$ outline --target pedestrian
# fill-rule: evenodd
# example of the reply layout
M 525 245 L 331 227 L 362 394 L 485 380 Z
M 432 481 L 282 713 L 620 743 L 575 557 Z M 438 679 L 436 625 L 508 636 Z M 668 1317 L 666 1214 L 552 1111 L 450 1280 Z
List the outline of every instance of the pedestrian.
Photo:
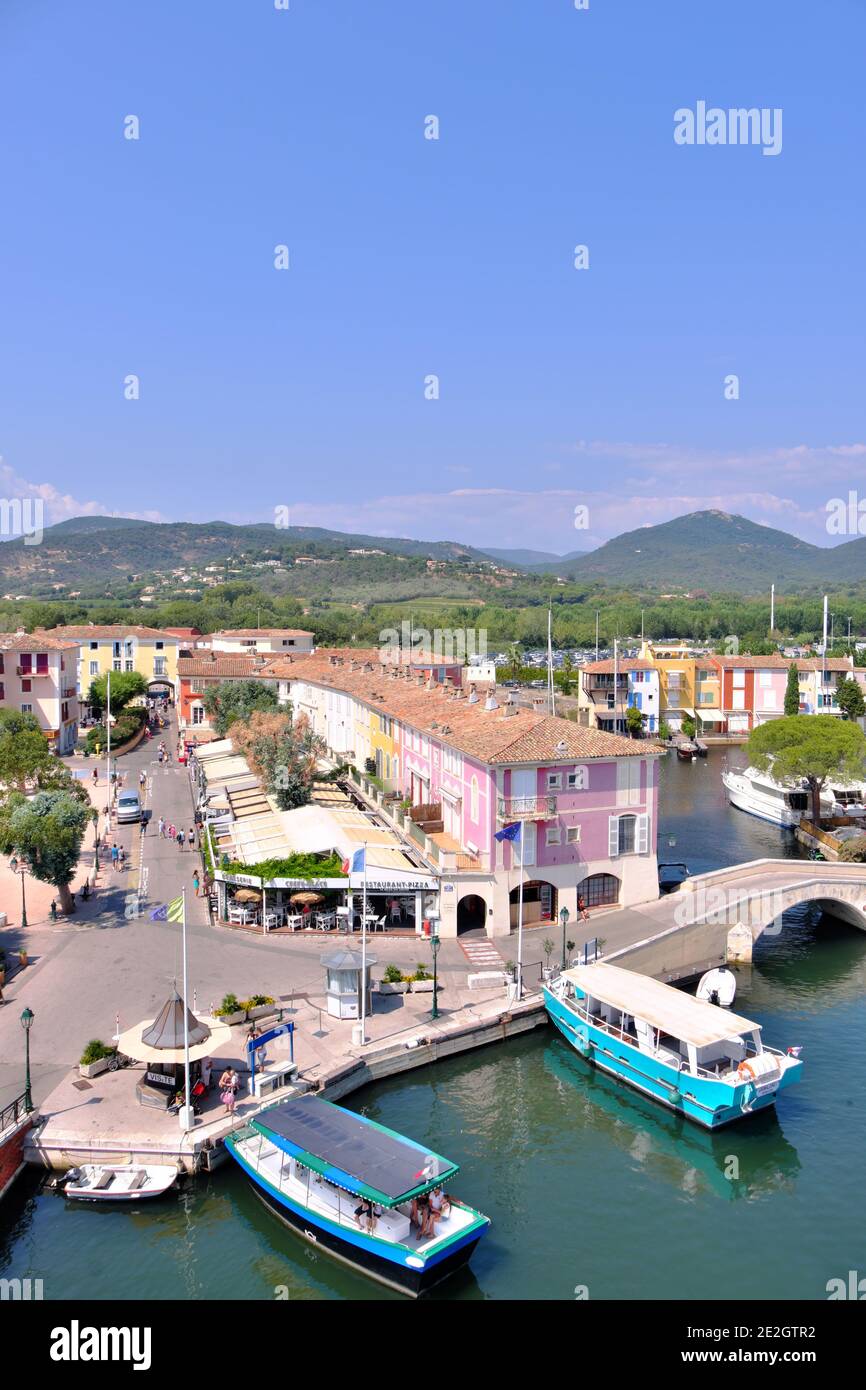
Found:
M 185 835 L 182 829 L 177 831 L 176 841 L 180 852 L 182 852 L 184 848 Z
M 232 1086 L 232 1078 L 233 1074 L 231 1069 L 228 1066 L 223 1072 L 219 1080 L 220 1099 L 225 1108 L 226 1114 L 233 1115 L 235 1107 L 235 1092 Z
M 160 816 L 158 822 L 158 833 L 160 837 L 164 837 L 165 823 L 164 817 Z
M 147 812 L 142 809 L 140 819 L 140 833 L 142 836 L 146 834 L 147 824 Z
M 162 764 L 164 755 L 163 748 L 160 746 L 158 750 L 158 762 L 160 765 Z
M 176 829 L 173 823 L 170 823 L 168 827 L 168 838 L 173 841 L 175 840 L 176 836 Z
M 118 849 L 118 866 L 121 871 L 125 868 L 125 848 L 121 845 Z
M 111 860 L 113 869 L 117 870 L 118 864 L 118 848 L 116 843 L 112 843 L 111 850 Z
M 92 774 L 92 780 L 94 786 L 98 785 L 99 778 L 98 767 L 94 767 Z
M 195 827 L 190 827 L 188 834 L 188 838 L 190 849 L 193 850 L 195 849 Z
M 240 1078 L 238 1073 L 232 1066 L 230 1073 L 230 1087 L 233 1097 L 236 1099 L 240 1089 Z
M 139 785 L 143 788 L 146 782 L 146 771 L 142 768 L 139 773 Z
M 587 921 L 590 920 L 585 901 L 582 895 L 578 894 L 577 899 L 577 910 L 583 920 Z
M 200 888 L 200 881 L 198 871 L 195 871 L 192 878 L 192 883 L 195 896 L 198 897 Z

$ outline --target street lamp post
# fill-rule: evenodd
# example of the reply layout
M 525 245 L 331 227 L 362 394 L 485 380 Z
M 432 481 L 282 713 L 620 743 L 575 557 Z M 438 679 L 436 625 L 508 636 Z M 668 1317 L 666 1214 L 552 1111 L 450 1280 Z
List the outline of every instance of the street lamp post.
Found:
M 9 866 L 12 872 L 19 874 L 21 878 L 22 898 L 22 914 L 21 923 L 22 929 L 27 929 L 28 925 L 26 909 L 25 884 L 25 877 L 27 870 L 27 866 L 23 859 L 20 862 L 17 857 L 13 856 L 10 860 Z
M 431 934 L 430 942 L 433 962 L 433 1003 L 431 1016 L 433 1020 L 438 1019 L 439 1015 L 438 1004 L 438 983 L 437 960 L 440 941 L 439 935 L 435 932 Z
M 566 929 L 570 914 L 567 908 L 564 905 L 559 914 L 562 930 L 562 970 L 566 970 Z
M 20 1017 L 20 1022 L 25 1034 L 25 1082 L 24 1101 L 26 1114 L 33 1110 L 32 1100 L 30 1069 L 30 1046 L 29 1041 L 30 1031 L 34 1018 L 34 1014 L 29 1008 L 25 1008 Z

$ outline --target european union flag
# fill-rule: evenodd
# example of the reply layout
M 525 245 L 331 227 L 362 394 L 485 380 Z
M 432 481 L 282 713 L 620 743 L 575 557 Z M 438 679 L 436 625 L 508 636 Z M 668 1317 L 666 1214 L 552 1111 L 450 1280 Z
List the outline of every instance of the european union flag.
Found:
M 167 921 L 168 905 L 164 904 L 154 909 L 150 914 L 150 921 Z
M 363 847 L 354 852 L 351 863 L 351 873 L 363 873 L 365 870 L 365 863 L 366 849 Z
M 169 903 L 161 905 L 152 911 L 150 915 L 150 921 L 167 921 L 175 923 L 183 922 L 184 914 L 184 900 L 182 894 Z
M 503 827 L 503 829 L 495 833 L 495 839 L 499 841 L 505 841 L 518 842 L 521 838 L 521 822 L 516 822 Z

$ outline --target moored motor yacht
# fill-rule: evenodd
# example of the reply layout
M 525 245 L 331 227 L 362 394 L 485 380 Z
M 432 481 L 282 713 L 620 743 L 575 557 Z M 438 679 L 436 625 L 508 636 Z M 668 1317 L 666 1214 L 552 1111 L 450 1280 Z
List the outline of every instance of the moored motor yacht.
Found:
M 810 809 L 810 795 L 807 789 L 801 785 L 786 785 L 774 779 L 770 774 L 749 767 L 743 770 L 726 769 L 722 773 L 722 780 L 731 805 L 752 815 L 787 829 L 794 829 Z

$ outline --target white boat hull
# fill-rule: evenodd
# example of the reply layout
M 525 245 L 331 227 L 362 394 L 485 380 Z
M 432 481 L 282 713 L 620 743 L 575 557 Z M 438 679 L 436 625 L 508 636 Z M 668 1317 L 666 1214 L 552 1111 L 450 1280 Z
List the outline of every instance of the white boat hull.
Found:
M 167 1165 L 86 1165 L 72 1171 L 63 1187 L 63 1195 L 70 1199 L 103 1202 L 136 1202 L 161 1195 L 171 1187 L 177 1177 L 177 1168 Z

